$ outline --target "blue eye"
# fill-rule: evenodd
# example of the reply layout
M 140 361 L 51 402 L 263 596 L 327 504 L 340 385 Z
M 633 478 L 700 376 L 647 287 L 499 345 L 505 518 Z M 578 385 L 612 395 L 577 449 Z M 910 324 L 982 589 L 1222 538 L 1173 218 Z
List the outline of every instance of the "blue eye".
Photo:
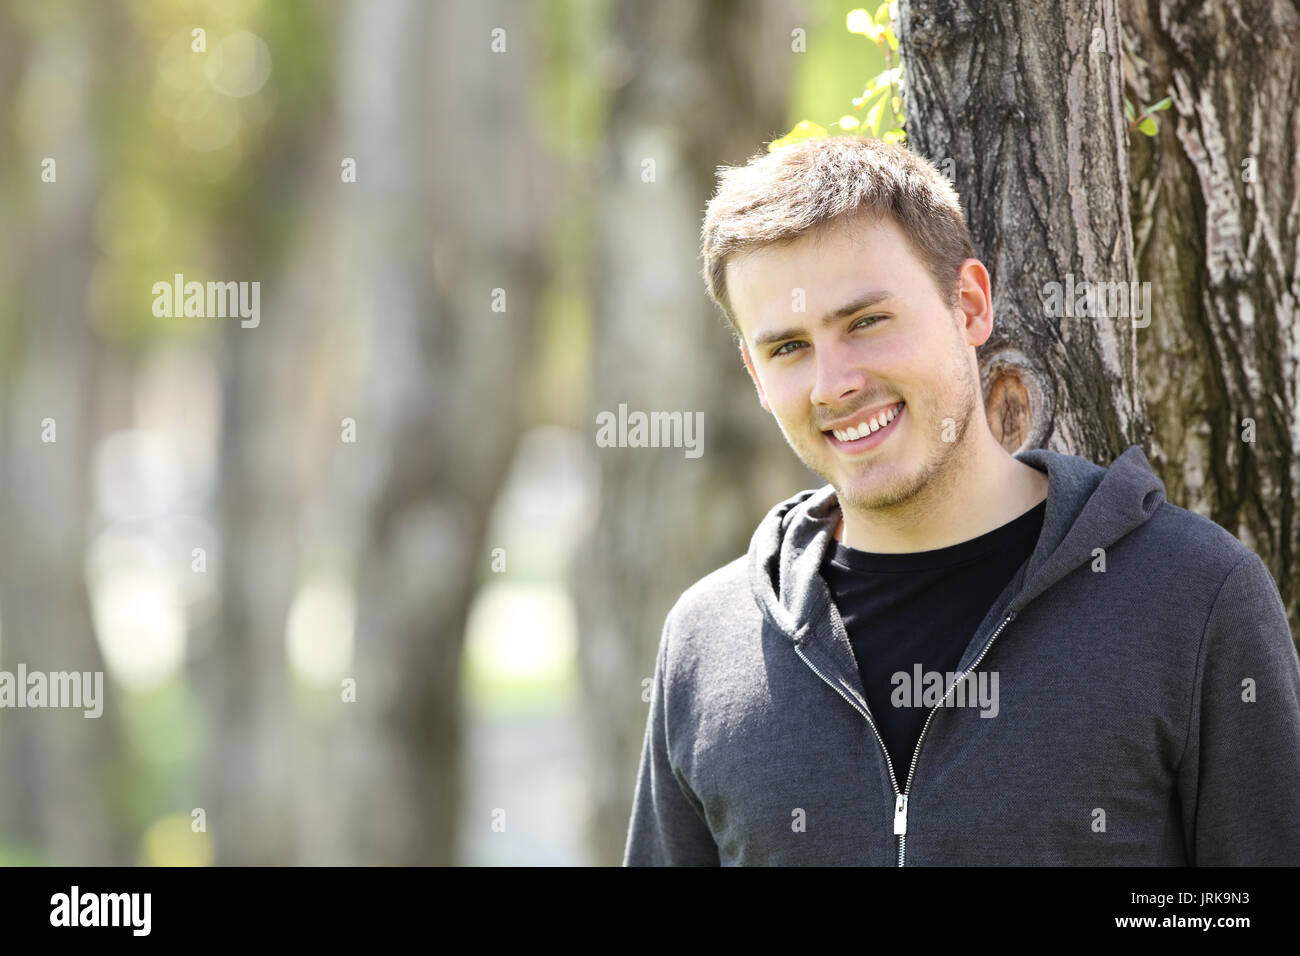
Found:
M 882 315 L 872 315 L 866 316 L 854 323 L 852 328 L 855 329 L 859 327 L 871 327 L 887 317 Z M 786 351 L 787 346 L 802 345 L 802 341 L 790 341 L 779 346 L 770 354 L 773 358 L 785 355 L 792 354 L 792 351 Z M 864 326 L 863 323 L 869 323 Z

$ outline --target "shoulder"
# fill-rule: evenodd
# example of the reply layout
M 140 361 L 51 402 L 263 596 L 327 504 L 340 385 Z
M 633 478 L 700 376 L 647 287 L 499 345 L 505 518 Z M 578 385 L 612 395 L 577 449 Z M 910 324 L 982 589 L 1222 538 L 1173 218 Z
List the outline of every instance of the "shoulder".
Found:
M 1147 588 L 1156 589 L 1187 612 L 1203 614 L 1207 627 L 1215 620 L 1222 622 L 1224 609 L 1239 605 L 1247 614 L 1252 601 L 1261 614 L 1265 605 L 1285 616 L 1275 579 L 1264 560 L 1246 543 L 1208 517 L 1171 504 L 1165 501 L 1140 530 L 1137 542 Z
M 738 612 L 758 611 L 749 579 L 749 556 L 742 555 L 706 575 L 683 591 L 669 612 L 668 619 L 670 626 L 677 630 L 707 628 L 735 618 Z
M 1250 557 L 1258 558 L 1250 548 L 1230 532 L 1209 518 L 1165 501 L 1159 507 L 1142 529 L 1145 546 L 1158 552 L 1153 556 L 1164 559 L 1183 570 L 1200 572 L 1220 581 Z
M 743 714 L 754 714 L 768 697 L 773 667 L 792 667 L 784 654 L 774 659 L 772 652 L 784 638 L 769 628 L 751 587 L 748 555 L 743 555 L 704 576 L 682 592 L 666 617 L 659 664 L 663 682 L 665 717 L 671 736 L 694 747 L 704 748 L 725 740 Z
M 728 661 L 734 662 L 754 640 L 762 624 L 762 614 L 754 598 L 749 579 L 749 560 L 747 555 L 742 555 L 700 579 L 682 592 L 666 616 L 661 651 L 670 674 L 683 675 L 713 674 Z

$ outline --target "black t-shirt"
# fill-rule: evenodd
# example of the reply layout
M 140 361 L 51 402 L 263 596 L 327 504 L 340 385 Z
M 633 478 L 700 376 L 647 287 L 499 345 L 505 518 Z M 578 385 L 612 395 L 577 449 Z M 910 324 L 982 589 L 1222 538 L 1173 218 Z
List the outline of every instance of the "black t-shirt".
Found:
M 910 706 L 917 699 L 908 694 L 909 706 L 893 706 L 891 698 L 896 686 L 913 686 L 918 663 L 921 674 L 954 672 L 966 648 L 991 606 L 1035 549 L 1046 509 L 1045 500 L 1019 517 L 979 537 L 944 548 L 922 552 L 887 554 L 864 552 L 836 543 L 828 552 L 821 571 L 845 625 L 865 691 L 867 703 L 893 763 L 899 787 L 904 789 L 915 746 L 931 706 Z M 893 679 L 900 671 L 908 675 L 909 685 Z

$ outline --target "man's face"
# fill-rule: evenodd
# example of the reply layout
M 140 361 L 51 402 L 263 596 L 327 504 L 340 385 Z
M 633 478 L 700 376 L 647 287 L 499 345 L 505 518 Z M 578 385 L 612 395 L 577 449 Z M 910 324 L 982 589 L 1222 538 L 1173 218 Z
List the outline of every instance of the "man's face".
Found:
M 784 246 L 760 247 L 727 263 L 727 287 L 743 337 L 742 352 L 764 407 L 772 413 L 788 443 L 805 465 L 836 489 L 842 508 L 875 512 L 904 504 L 925 491 L 958 487 L 975 435 L 967 427 L 983 413 L 973 348 L 987 339 L 991 326 L 987 271 L 974 259 L 962 268 L 958 307 L 949 307 L 899 227 L 889 217 L 874 221 L 861 219 L 850 229 L 844 219 Z M 884 412 L 887 416 L 901 402 L 902 408 L 893 421 L 873 434 L 868 426 L 856 440 L 834 435 Z

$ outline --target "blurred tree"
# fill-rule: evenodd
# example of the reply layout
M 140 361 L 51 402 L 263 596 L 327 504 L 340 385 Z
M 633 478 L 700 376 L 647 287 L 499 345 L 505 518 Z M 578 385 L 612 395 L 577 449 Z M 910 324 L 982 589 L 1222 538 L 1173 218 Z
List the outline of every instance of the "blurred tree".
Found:
M 698 578 L 744 553 L 758 520 L 777 501 L 822 482 L 802 468 L 759 403 L 734 340 L 704 294 L 698 260 L 682 252 L 697 247 L 702 211 L 713 190 L 718 162 L 741 163 L 779 133 L 785 120 L 790 83 L 792 30 L 808 28 L 813 20 L 802 3 L 655 4 L 626 0 L 613 9 L 609 115 L 596 183 L 598 251 L 593 282 L 595 320 L 589 428 L 600 411 L 617 413 L 620 402 L 632 410 L 704 411 L 703 455 L 688 460 L 681 449 L 601 448 L 602 482 L 600 520 L 575 569 L 582 639 L 581 650 L 595 802 L 594 858 L 607 864 L 621 861 L 647 708 L 641 682 L 651 675 L 664 617 L 681 592 Z
M 461 803 L 459 691 L 461 644 L 489 514 L 518 438 L 528 397 L 523 388 L 535 349 L 536 314 L 546 278 L 540 253 L 552 209 L 545 158 L 523 92 L 538 65 L 531 37 L 537 8 L 503 3 L 427 4 L 413 0 L 381 4 L 353 0 L 343 32 L 340 152 L 357 160 L 356 196 L 349 215 L 349 268 L 359 284 L 356 307 L 366 361 L 360 396 L 354 406 L 357 443 L 337 445 L 328 518 L 357 563 L 356 704 L 344 743 L 351 799 L 346 828 L 355 838 L 348 857 L 365 864 L 450 865 Z
M 89 126 L 94 86 L 106 48 L 94 42 L 112 18 L 98 6 L 83 16 L 16 21 L 10 9 L 0 10 L 0 30 L 7 53 L 0 88 L 4 103 L 16 106 L 5 136 L 16 130 L 18 141 L 0 146 L 5 168 L 3 293 L 0 297 L 0 339 L 4 344 L 0 407 L 0 611 L 3 615 L 2 666 L 12 673 L 23 663 L 31 671 L 104 671 L 95 637 L 85 575 L 85 546 L 92 523 L 94 456 L 103 356 L 102 343 L 82 318 L 94 257 L 90 236 L 104 164 Z M 105 707 L 101 719 L 85 719 L 81 711 L 3 710 L 0 719 L 0 834 L 18 836 L 20 851 L 41 863 L 92 865 L 120 863 L 129 851 L 123 808 L 104 796 L 122 793 L 112 769 L 125 757 L 115 710 Z M 42 182 L 42 159 L 55 158 L 56 180 Z M 8 857 L 0 836 L 0 863 Z
M 317 12 L 301 4 L 281 4 L 267 22 L 255 24 L 276 52 L 275 75 L 279 111 L 287 120 L 273 124 L 264 136 L 249 135 L 243 173 L 222 189 L 190 189 L 210 202 L 215 192 L 226 200 L 220 215 L 202 221 L 205 228 L 244 237 L 219 243 L 207 267 L 231 276 L 260 277 L 264 317 L 255 329 L 228 322 L 221 329 L 221 426 L 217 512 L 221 538 L 221 610 L 215 634 L 192 659 L 191 671 L 209 714 L 201 797 L 221 865 L 285 865 L 300 860 L 302 832 L 293 823 L 304 812 L 296 799 L 299 757 L 291 736 L 293 704 L 284 630 L 301 575 L 303 471 L 301 429 L 332 429 L 321 410 L 306 407 L 311 378 L 319 367 L 308 344 L 320 334 L 326 302 L 312 302 L 311 289 L 326 271 L 303 276 L 303 245 L 310 249 L 315 234 L 304 228 L 297 244 L 276 228 L 286 215 L 315 217 L 306 184 L 321 190 L 320 180 L 303 174 L 325 160 L 316 150 L 330 99 L 329 39 L 318 36 Z

